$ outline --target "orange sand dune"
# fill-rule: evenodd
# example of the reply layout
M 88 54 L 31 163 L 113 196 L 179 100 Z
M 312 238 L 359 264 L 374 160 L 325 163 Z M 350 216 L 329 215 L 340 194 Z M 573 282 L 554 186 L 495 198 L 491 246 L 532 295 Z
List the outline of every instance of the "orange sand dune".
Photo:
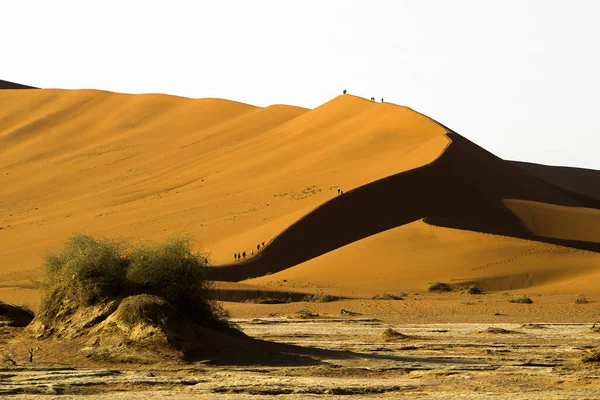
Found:
M 372 182 L 327 202 L 295 223 L 282 233 L 257 257 L 247 262 L 222 267 L 214 271 L 214 278 L 224 280 L 238 280 L 280 271 L 319 256 L 360 239 L 427 217 L 444 218 L 448 224 L 483 232 L 541 240 L 539 236 L 586 241 L 584 248 L 600 251 L 600 234 L 597 222 L 598 209 L 590 208 L 599 204 L 595 200 L 573 196 L 530 175 L 485 151 L 457 134 L 453 133 L 448 135 L 452 141 L 438 159 L 425 166 Z M 545 216 L 543 229 L 531 229 L 527 222 L 530 214 L 547 207 L 545 203 L 559 204 L 565 216 L 577 215 L 577 219 L 567 218 L 554 218 L 551 214 Z M 525 199 L 534 201 L 529 203 L 529 214 L 518 212 L 510 199 Z M 583 247 L 574 242 L 562 242 L 571 246 Z M 580 225 L 584 219 L 592 222 Z M 381 262 L 385 263 L 386 257 L 382 255 Z
M 426 291 L 430 283 L 440 281 L 457 286 L 473 282 L 483 290 L 511 290 L 535 287 L 536 292 L 587 293 L 596 292 L 600 278 L 600 254 L 561 246 L 509 237 L 432 226 L 422 221 L 416 221 L 365 238 L 275 274 L 247 280 L 247 284 L 264 285 L 280 290 L 297 290 L 318 288 L 330 294 L 353 297 L 372 296 L 376 294 Z
M 216 262 L 230 260 L 234 251 L 251 250 L 257 242 L 267 241 L 309 210 L 337 195 L 337 186 L 348 190 L 385 176 L 422 165 L 438 155 L 447 143 L 440 126 L 406 108 L 372 102 L 352 96 L 341 96 L 313 110 L 287 106 L 258 107 L 217 99 L 188 99 L 162 95 L 128 95 L 90 90 L 74 91 L 52 90 L 20 91 L 0 91 L 0 182 L 3 192 L 0 201 L 0 222 L 3 245 L 0 251 L 0 264 L 5 272 L 26 270 L 38 267 L 41 252 L 58 246 L 69 234 L 82 229 L 91 234 L 119 234 L 131 240 L 157 239 L 181 232 L 191 233 L 211 254 Z M 386 130 L 379 130 L 369 122 L 374 119 Z M 245 237 L 243 232 L 259 232 L 260 236 Z M 422 144 L 425 151 L 415 151 Z
M 347 250 L 366 242 L 384 240 L 386 235 L 424 218 L 471 230 L 560 243 L 576 248 L 597 249 L 600 238 L 593 224 L 573 226 L 568 218 L 554 218 L 554 210 L 567 216 L 575 212 L 581 218 L 596 218 L 599 201 L 553 186 L 496 157 L 434 121 L 406 107 L 369 101 L 350 95 L 340 96 L 312 110 L 278 104 L 263 108 L 221 99 L 192 99 L 156 94 L 130 95 L 92 90 L 0 90 L 0 300 L 5 290 L 30 290 L 42 252 L 58 247 L 68 235 L 82 230 L 90 234 L 119 235 L 128 240 L 158 240 L 177 233 L 188 233 L 210 252 L 213 264 L 225 264 L 212 272 L 217 279 L 237 280 L 291 268 L 284 273 L 295 273 L 334 254 L 342 265 Z M 485 279 L 512 274 L 501 266 L 480 277 L 448 269 L 442 276 Z M 251 253 L 263 240 L 271 244 L 250 261 L 231 265 L 234 251 Z M 390 253 L 384 250 L 368 264 L 373 268 L 384 268 Z M 358 273 L 347 284 L 349 290 L 357 290 L 370 279 Z M 441 263 L 449 256 L 429 242 L 422 242 Z M 530 222 L 532 214 L 544 219 L 543 229 L 533 228 Z M 495 259 L 484 251 L 474 250 L 482 263 Z M 459 241 L 472 240 L 455 229 L 447 231 Z M 558 282 L 561 274 L 547 273 Z M 459 251 L 454 262 L 466 257 Z M 527 211 L 517 208 L 526 201 Z M 346 192 L 338 197 L 338 186 Z M 399 235 L 398 240 L 414 240 Z

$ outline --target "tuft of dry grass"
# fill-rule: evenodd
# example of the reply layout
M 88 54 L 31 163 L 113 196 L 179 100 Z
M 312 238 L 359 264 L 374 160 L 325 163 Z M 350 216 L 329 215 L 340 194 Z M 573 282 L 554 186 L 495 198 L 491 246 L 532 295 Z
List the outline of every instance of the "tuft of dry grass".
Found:
M 586 297 L 582 294 L 580 294 L 575 300 L 575 304 L 585 304 L 589 303 L 589 302 Z

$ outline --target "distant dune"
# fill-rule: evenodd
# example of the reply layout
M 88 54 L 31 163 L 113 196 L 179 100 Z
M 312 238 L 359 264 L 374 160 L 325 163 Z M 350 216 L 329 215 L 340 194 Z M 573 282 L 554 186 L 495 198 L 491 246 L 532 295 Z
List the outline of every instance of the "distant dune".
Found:
M 272 281 L 297 280 L 296 285 L 319 283 L 340 293 L 365 293 L 385 287 L 396 290 L 426 290 L 427 281 L 443 279 L 454 282 L 476 281 L 489 288 L 501 290 L 531 286 L 571 291 L 600 277 L 600 200 L 595 194 L 593 172 L 582 174 L 577 186 L 560 184 L 550 169 L 544 169 L 545 178 L 519 164 L 503 161 L 437 122 L 409 108 L 387 103 L 378 103 L 350 95 L 342 95 L 312 110 L 279 104 L 264 108 L 222 99 L 192 99 L 157 94 L 131 95 L 92 90 L 32 90 L 0 90 L 0 248 L 0 299 L 33 293 L 41 254 L 60 245 L 68 235 L 81 230 L 93 235 L 117 235 L 127 240 L 155 240 L 185 232 L 210 252 L 214 278 L 235 281 L 262 276 L 256 282 L 264 285 Z M 245 251 L 249 260 L 236 264 L 232 254 Z M 267 247 L 251 258 L 263 240 Z
M 37 89 L 34 87 L 25 85 L 2 80 L 0 80 L 0 90 L 5 89 Z

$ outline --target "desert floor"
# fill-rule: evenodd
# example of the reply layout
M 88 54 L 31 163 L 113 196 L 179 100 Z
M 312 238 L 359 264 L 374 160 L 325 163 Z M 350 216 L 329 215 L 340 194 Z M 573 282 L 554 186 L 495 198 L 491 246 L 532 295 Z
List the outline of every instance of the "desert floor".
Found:
M 36 342 L 33 363 L 28 362 L 27 349 L 33 344 L 19 335 L 20 328 L 3 328 L 0 341 L 3 354 L 10 354 L 17 365 L 6 364 L 0 375 L 0 394 L 12 395 L 16 398 L 36 398 L 59 393 L 68 398 L 84 395 L 101 395 L 105 398 L 237 398 L 309 398 L 348 395 L 363 398 L 446 398 L 489 398 L 501 395 L 519 399 L 576 398 L 597 398 L 600 387 L 600 365 L 581 361 L 599 347 L 600 331 L 594 331 L 591 326 L 600 314 L 600 298 L 588 297 L 589 304 L 575 304 L 575 295 L 531 295 L 534 304 L 515 304 L 508 301 L 512 295 L 501 294 L 465 295 L 452 293 L 407 295 L 404 300 L 344 300 L 325 303 L 298 302 L 285 304 L 224 303 L 235 323 L 249 336 L 267 341 L 297 345 L 307 349 L 304 358 L 292 363 L 277 359 L 257 364 L 240 357 L 240 362 L 227 365 L 199 362 L 166 361 L 160 365 L 91 363 L 72 349 L 57 346 L 53 341 Z

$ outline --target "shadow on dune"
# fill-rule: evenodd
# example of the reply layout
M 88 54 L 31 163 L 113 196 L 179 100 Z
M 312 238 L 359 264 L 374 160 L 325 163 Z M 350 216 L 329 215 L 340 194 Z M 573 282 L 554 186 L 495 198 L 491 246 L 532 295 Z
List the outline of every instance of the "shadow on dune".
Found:
M 520 199 L 566 206 L 600 208 L 600 201 L 567 192 L 530 175 L 521 169 L 497 157 L 457 134 L 451 132 L 448 136 L 452 142 L 441 156 L 431 164 L 381 179 L 350 191 L 327 202 L 315 209 L 282 232 L 256 257 L 243 263 L 214 267 L 209 272 L 209 278 L 215 280 L 236 281 L 278 272 L 366 237 L 427 217 L 435 221 L 445 220 L 448 226 L 461 226 L 470 230 L 537 240 L 513 213 L 503 205 L 502 199 Z M 600 246 L 583 242 L 582 248 L 600 251 Z M 572 241 L 559 241 L 554 242 L 580 248 L 580 243 Z
M 37 88 L 30 86 L 20 84 L 2 80 L 0 80 L 0 90 L 5 89 L 37 89 Z
M 528 173 L 537 177 L 545 181 L 563 189 L 600 200 L 600 171 L 596 170 L 570 167 L 550 166 L 525 162 L 511 161 L 510 162 Z

